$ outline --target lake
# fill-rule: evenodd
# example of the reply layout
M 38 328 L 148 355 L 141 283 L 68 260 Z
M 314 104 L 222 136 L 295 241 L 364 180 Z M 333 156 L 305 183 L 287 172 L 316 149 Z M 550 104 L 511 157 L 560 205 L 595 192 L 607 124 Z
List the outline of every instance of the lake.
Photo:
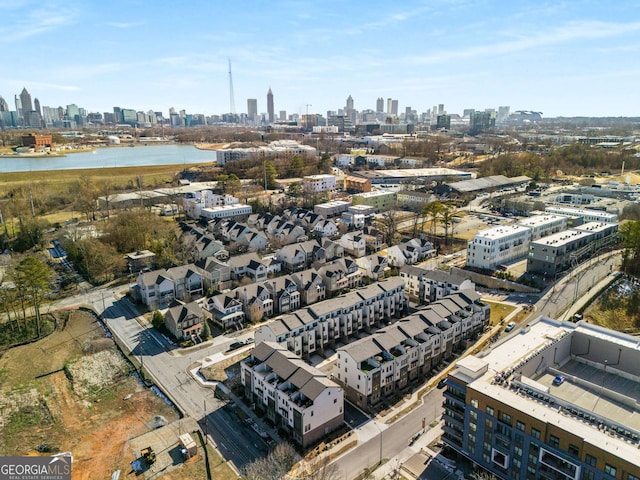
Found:
M 65 156 L 29 157 L 0 157 L 0 172 L 18 172 L 51 170 L 124 167 L 130 166 L 175 165 L 213 162 L 217 159 L 215 151 L 200 150 L 192 146 L 176 145 L 155 145 L 147 146 L 100 148 L 89 152 L 70 153 Z

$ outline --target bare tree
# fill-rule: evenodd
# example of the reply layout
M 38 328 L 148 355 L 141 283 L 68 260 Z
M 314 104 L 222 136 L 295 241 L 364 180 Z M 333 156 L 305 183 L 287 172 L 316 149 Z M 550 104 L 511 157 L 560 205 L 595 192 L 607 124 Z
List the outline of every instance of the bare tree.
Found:
M 322 457 L 316 457 L 307 467 L 307 474 L 302 478 L 305 480 L 338 480 L 342 478 L 341 470 L 336 465 L 331 463 L 327 455 Z
M 266 457 L 260 458 L 249 464 L 244 468 L 244 475 L 247 480 L 279 480 L 284 478 L 299 458 L 293 446 L 288 443 L 283 443 L 277 445 Z

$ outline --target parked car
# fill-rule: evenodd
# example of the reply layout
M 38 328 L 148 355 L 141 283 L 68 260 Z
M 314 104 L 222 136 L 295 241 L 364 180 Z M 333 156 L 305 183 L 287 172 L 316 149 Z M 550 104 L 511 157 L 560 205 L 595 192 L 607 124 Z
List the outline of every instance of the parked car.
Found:
M 565 377 L 561 375 L 557 375 L 554 379 L 552 383 L 554 384 L 552 385 L 558 386 L 564 383 L 565 379 Z
M 437 387 L 439 389 L 441 389 L 445 387 L 447 383 L 447 379 L 445 377 L 438 382 Z
M 233 342 L 228 348 L 229 352 L 230 351 L 243 347 L 245 345 L 244 342 Z
M 513 330 L 516 326 L 516 324 L 515 322 L 511 322 L 506 326 L 505 331 L 505 332 L 509 332 Z

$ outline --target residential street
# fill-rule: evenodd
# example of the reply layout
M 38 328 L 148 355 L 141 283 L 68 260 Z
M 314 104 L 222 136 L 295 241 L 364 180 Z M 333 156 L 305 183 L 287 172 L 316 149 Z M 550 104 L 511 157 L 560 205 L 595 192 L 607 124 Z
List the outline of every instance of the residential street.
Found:
M 252 336 L 248 331 L 236 337 L 219 336 L 207 347 L 187 353 L 179 351 L 166 339 L 148 325 L 144 319 L 133 315 L 134 308 L 122 294 L 126 287 L 115 288 L 96 288 L 71 298 L 64 299 L 52 305 L 51 309 L 64 308 L 81 305 L 91 305 L 98 313 L 102 312 L 106 323 L 122 347 L 132 353 L 160 388 L 184 415 L 195 419 L 224 457 L 239 470 L 246 464 L 268 452 L 268 447 L 256 432 L 238 420 L 234 414 L 224 407 L 225 403 L 215 398 L 212 389 L 203 386 L 192 378 L 188 371 L 190 365 L 212 355 L 226 351 L 231 343 Z M 344 454 L 335 461 L 344 479 L 350 479 L 361 473 L 365 468 L 378 462 L 380 458 L 393 458 L 407 448 L 410 439 L 425 426 L 439 418 L 442 411 L 442 390 L 434 389 L 423 398 L 423 403 L 403 418 L 391 425 L 381 423 L 371 420 L 357 430 L 362 443 Z M 620 262 L 620 256 L 609 254 L 609 258 L 589 261 L 578 267 L 537 302 L 535 310 L 527 320 L 542 315 L 553 317 L 561 313 L 613 271 Z

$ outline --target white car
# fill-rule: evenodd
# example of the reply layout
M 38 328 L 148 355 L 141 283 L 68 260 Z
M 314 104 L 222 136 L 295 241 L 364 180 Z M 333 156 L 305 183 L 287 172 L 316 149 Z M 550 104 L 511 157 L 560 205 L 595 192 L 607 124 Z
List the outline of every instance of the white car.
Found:
M 506 326 L 505 331 L 505 332 L 509 332 L 513 330 L 516 326 L 516 324 L 515 322 L 511 322 Z

